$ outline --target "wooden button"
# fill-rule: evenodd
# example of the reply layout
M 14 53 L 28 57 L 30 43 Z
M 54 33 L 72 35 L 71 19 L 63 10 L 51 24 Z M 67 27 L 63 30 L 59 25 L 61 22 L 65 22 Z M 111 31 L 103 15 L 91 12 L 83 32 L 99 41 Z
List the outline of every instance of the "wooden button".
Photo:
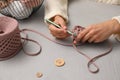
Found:
M 40 78 L 44 75 L 42 73 L 38 72 L 36 74 L 37 78 Z
M 59 58 L 55 60 L 55 65 L 58 67 L 60 67 L 64 65 L 65 63 L 64 59 L 60 58 Z

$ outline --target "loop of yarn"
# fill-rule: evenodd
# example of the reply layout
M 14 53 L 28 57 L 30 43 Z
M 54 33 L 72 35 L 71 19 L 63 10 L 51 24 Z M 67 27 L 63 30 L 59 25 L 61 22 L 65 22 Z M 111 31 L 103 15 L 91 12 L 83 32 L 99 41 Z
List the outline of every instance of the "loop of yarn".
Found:
M 37 41 L 30 39 L 29 40 L 26 33 L 25 35 L 27 36 L 24 38 L 22 38 L 20 34 L 20 33 L 25 31 L 20 30 L 18 27 L 18 23 L 15 19 L 8 17 L 0 17 L 0 59 L 1 61 L 4 60 L 8 59 L 16 55 L 20 49 L 21 51 L 22 47 L 24 52 L 25 53 L 30 56 L 34 56 L 38 55 L 41 51 L 41 46 Z M 38 52 L 30 54 L 32 53 L 25 51 L 23 45 L 25 41 L 29 41 L 33 42 L 38 45 L 40 49 L 39 50 Z M 21 39 L 25 40 L 22 42 Z
M 30 29 L 22 29 L 25 31 L 32 32 L 37 34 L 49 40 L 50 41 L 55 42 L 53 43 L 59 44 L 65 46 L 69 46 L 73 47 L 76 51 L 82 55 L 87 59 L 88 59 L 88 64 L 87 65 L 88 69 L 91 73 L 95 73 L 99 72 L 99 68 L 95 63 L 95 61 L 101 57 L 105 56 L 106 55 L 112 51 L 112 46 L 110 42 L 108 44 L 109 49 L 103 53 L 92 58 L 88 56 L 88 55 L 84 53 L 76 47 L 84 44 L 80 43 L 76 45 L 72 43 L 67 43 L 67 44 L 54 40 L 51 39 L 45 35 L 40 32 Z M 76 34 L 76 36 L 72 35 L 70 36 L 73 36 L 73 41 L 79 33 L 86 28 L 79 26 L 75 26 L 75 27 L 72 32 L 75 34 Z M 92 65 L 97 69 L 93 70 L 92 70 L 90 66 Z
M 103 53 L 92 58 L 90 57 L 86 54 L 82 52 L 80 51 L 82 50 L 77 49 L 77 45 L 73 44 L 73 48 L 79 53 L 82 55 L 87 59 L 88 59 L 88 64 L 87 65 L 88 69 L 91 73 L 95 73 L 99 72 L 99 68 L 95 63 L 95 61 L 101 57 L 106 55 L 112 51 L 112 47 L 113 48 L 111 43 L 109 41 L 108 44 L 109 49 Z M 84 27 L 79 26 L 75 26 L 73 30 L 73 32 L 77 34 L 78 35 L 81 31 L 85 29 Z M 97 69 L 93 70 L 92 70 L 90 66 L 92 65 Z M 75 40 L 76 36 L 73 36 L 73 42 Z

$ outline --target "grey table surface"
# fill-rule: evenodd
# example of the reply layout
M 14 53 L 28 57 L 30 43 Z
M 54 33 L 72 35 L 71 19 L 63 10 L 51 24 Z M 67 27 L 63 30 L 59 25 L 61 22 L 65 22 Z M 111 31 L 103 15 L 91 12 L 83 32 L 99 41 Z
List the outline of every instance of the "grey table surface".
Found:
M 115 40 L 112 36 L 109 40 L 113 45 L 113 51 L 109 54 L 97 60 L 96 63 L 99 66 L 100 70 L 97 74 L 93 74 L 88 71 L 87 64 L 88 60 L 83 56 L 81 55 L 71 47 L 70 47 L 59 45 L 48 40 L 42 37 L 37 34 L 29 32 L 29 37 L 33 39 L 38 41 L 42 46 L 42 51 L 40 55 L 32 57 L 25 54 L 24 54 L 22 50 L 14 57 L 8 60 L 0 62 L 0 80 L 120 80 L 120 43 Z M 98 23 L 113 18 L 111 17 L 116 16 L 120 14 L 120 6 L 103 4 L 94 2 L 91 0 L 90 1 L 84 0 L 70 0 L 69 5 L 69 28 L 72 29 L 76 25 L 87 26 L 94 23 Z M 44 10 L 44 6 L 42 6 L 39 10 L 39 11 L 34 14 L 28 19 L 19 21 L 19 25 L 20 29 L 26 28 L 31 29 L 33 29 L 42 33 L 48 36 L 52 39 L 54 39 L 54 37 L 50 34 L 48 29 L 44 22 L 43 23 Z M 84 52 L 88 55 L 92 57 L 97 55 L 103 52 L 107 49 L 108 49 L 108 41 L 98 44 L 84 44 L 83 46 L 79 47 L 80 50 Z M 54 60 L 58 58 L 63 58 L 65 61 L 65 65 L 62 67 L 56 67 L 54 64 Z M 26 50 L 34 52 L 38 49 L 38 46 L 32 43 L 30 43 L 26 45 Z M 37 78 L 36 75 L 37 72 L 42 72 L 43 74 L 42 78 Z M 61 42 L 70 43 L 72 42 L 71 38 L 69 39 L 64 41 L 64 40 Z

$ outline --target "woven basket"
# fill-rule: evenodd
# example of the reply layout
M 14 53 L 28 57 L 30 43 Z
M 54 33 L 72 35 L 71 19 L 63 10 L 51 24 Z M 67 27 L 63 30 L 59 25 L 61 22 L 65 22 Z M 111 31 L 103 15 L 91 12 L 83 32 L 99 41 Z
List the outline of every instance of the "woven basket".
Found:
M 38 10 L 41 6 L 43 2 L 43 0 L 0 0 L 0 13 L 4 15 L 13 17 L 17 19 L 23 19 L 27 18 L 32 14 Z
M 15 20 L 11 18 L 7 17 L 0 17 L 0 60 L 3 60 L 13 57 L 17 52 L 18 51 L 22 48 L 21 38 L 20 35 L 20 31 L 18 27 L 18 22 Z

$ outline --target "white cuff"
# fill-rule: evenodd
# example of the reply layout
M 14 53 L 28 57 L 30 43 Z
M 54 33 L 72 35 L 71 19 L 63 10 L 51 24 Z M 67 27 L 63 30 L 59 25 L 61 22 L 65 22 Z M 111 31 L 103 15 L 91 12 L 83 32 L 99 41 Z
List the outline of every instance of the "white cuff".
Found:
M 119 34 L 115 34 L 115 38 L 119 41 L 120 41 L 120 32 Z M 118 17 L 114 17 L 111 19 L 116 19 L 120 24 L 120 16 L 116 16 Z
M 117 35 L 114 35 L 117 40 L 120 41 L 120 34 L 115 34 Z
M 45 19 L 49 19 L 57 15 L 59 15 L 63 17 L 66 21 L 67 23 L 68 21 L 68 13 L 67 15 L 68 11 L 68 8 L 67 10 L 68 6 L 68 0 L 46 0 L 45 5 Z
M 52 11 L 48 14 L 46 14 L 45 19 L 49 19 L 57 15 L 59 15 L 63 17 L 66 21 L 67 23 L 68 21 L 68 17 L 64 12 L 60 11 Z
M 111 19 L 116 19 L 120 24 L 120 16 L 116 16 L 118 17 L 114 17 Z

